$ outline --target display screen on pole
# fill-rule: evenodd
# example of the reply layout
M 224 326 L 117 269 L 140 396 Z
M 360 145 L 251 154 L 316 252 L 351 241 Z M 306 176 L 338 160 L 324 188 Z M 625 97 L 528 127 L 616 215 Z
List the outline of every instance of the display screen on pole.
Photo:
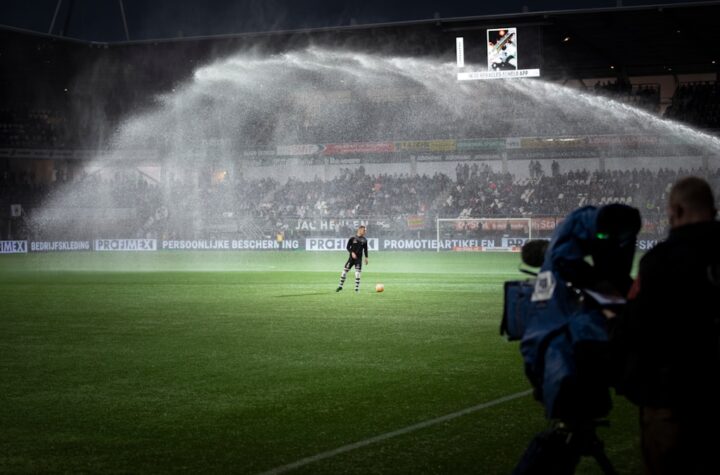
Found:
M 539 65 L 540 61 L 538 46 L 540 38 L 537 31 L 530 28 L 521 29 L 514 27 L 494 28 L 488 29 L 481 33 L 483 37 L 476 35 L 472 38 L 456 37 L 457 69 L 457 80 L 475 80 L 506 79 L 530 77 L 540 77 Z M 471 66 L 473 58 L 466 56 L 465 48 L 470 44 L 470 48 L 482 47 L 483 39 L 486 44 L 486 62 L 480 63 L 475 63 L 475 67 Z M 476 62 L 481 58 L 475 58 Z M 523 53 L 519 53 L 522 48 Z
M 517 28 L 508 28 L 506 29 L 491 29 L 487 30 L 487 65 L 488 71 L 517 70 L 518 66 Z

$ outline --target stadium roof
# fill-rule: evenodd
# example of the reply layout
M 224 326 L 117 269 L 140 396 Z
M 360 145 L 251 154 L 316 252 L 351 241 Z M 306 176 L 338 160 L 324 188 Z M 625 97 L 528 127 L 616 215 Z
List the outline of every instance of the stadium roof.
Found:
M 267 46 L 276 51 L 309 43 L 332 45 L 337 44 L 372 51 L 404 55 L 426 54 L 454 61 L 454 36 L 474 37 L 489 27 L 527 27 L 536 31 L 544 76 L 555 79 L 693 73 L 720 73 L 720 31 L 716 26 L 716 19 L 720 17 L 720 1 L 660 5 L 519 13 L 450 18 L 319 28 L 177 38 L 107 42 L 91 42 L 0 26 L 0 54 L 9 62 L 13 57 L 29 65 L 36 50 L 48 56 L 41 59 L 43 64 L 55 63 L 63 67 L 58 48 L 62 43 L 94 46 L 151 55 L 159 65 L 165 57 L 173 67 L 190 59 L 194 65 L 245 47 Z M 51 49 L 27 43 L 32 38 L 41 41 L 50 40 L 55 45 Z M 162 48 L 161 52 L 146 52 L 145 47 Z M 168 67 L 163 65 L 155 75 Z
M 531 38 L 544 78 L 559 81 L 575 79 L 665 75 L 675 76 L 678 83 L 684 79 L 679 74 L 720 73 L 720 31 L 716 24 L 720 14 L 720 1 L 670 5 L 535 12 L 455 18 L 443 18 L 328 28 L 205 36 L 192 38 L 106 42 L 87 41 L 33 32 L 10 27 L 0 27 L 0 60 L 4 66 L 1 78 L 0 99 L 6 106 L 66 102 L 78 107 L 94 103 L 92 94 L 106 94 L 124 98 L 118 105 L 117 116 L 136 108 L 158 93 L 170 90 L 192 75 L 198 66 L 245 49 L 275 53 L 300 48 L 310 44 L 332 47 L 341 47 L 375 53 L 405 56 L 427 56 L 450 62 L 455 61 L 455 36 L 462 36 L 469 40 L 466 44 L 483 45 L 484 30 L 490 27 L 517 27 L 523 29 L 524 38 Z
M 353 0 L 347 1 L 311 0 L 156 0 L 149 2 L 142 0 L 4 0 L 0 5 L 0 25 L 14 28 L 101 43 L 112 43 L 126 41 L 171 39 L 252 33 L 280 32 L 375 25 L 419 23 L 436 21 L 449 22 L 460 20 L 506 18 L 547 14 L 559 15 L 595 11 L 617 11 L 712 4 L 718 2 L 679 0 L 650 1 L 636 0 L 588 0 L 581 2 L 569 0 L 507 0 L 500 2 L 482 2 L 463 0 L 397 0 L 390 2 L 383 0 Z

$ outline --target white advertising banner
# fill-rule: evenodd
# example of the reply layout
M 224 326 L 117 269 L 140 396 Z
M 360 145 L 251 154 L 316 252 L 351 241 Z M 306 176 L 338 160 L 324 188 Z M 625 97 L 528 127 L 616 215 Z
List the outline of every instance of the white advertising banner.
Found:
M 301 156 L 317 154 L 321 151 L 321 146 L 314 144 L 301 144 L 297 145 L 280 145 L 276 147 L 276 154 L 279 156 Z
M 58 252 L 81 251 L 91 251 L 92 249 L 91 241 L 35 241 L 30 243 L 30 252 Z
M 146 251 L 169 250 L 195 251 L 204 250 L 237 251 L 241 250 L 286 251 L 298 250 L 315 251 L 346 251 L 347 237 L 312 237 L 305 239 L 303 248 L 301 240 L 285 240 L 281 242 L 266 239 L 250 240 L 170 240 L 158 241 L 154 239 L 103 239 L 92 241 L 35 241 L 29 242 L 24 240 L 0 241 L 0 254 L 16 254 L 32 252 L 113 251 Z M 505 237 L 478 239 L 441 239 L 438 243 L 437 239 L 414 239 L 368 238 L 368 251 L 437 251 L 439 246 L 441 250 L 462 251 L 490 251 L 519 250 L 527 241 L 527 237 Z M 638 250 L 647 251 L 656 245 L 658 241 L 653 239 L 639 239 L 636 244 Z
M 639 241 L 638 239 L 636 246 L 638 250 L 645 251 L 652 249 L 658 242 L 659 241 L 655 240 L 640 239 Z
M 306 251 L 346 251 L 346 246 L 349 238 L 336 238 L 314 237 L 306 239 Z M 379 251 L 379 240 L 376 238 L 368 238 L 368 251 Z
M 360 225 L 367 226 L 371 224 L 368 220 L 339 218 L 325 219 L 310 219 L 300 218 L 293 225 L 293 229 L 300 231 L 318 231 L 322 232 L 331 231 L 338 232 L 342 230 L 356 230 Z M 384 227 L 384 222 L 377 220 L 373 220 L 372 226 Z
M 524 238 L 514 237 L 516 238 L 508 237 L 503 237 L 501 240 L 501 247 L 505 248 L 522 247 L 528 239 Z
M 12 240 L 8 241 L 0 241 L 0 254 L 9 254 L 28 253 L 28 245 L 27 241 Z
M 492 71 L 462 72 L 458 73 L 457 79 L 462 81 L 479 80 L 506 79 L 532 77 L 540 77 L 540 69 L 524 69 L 522 70 Z
M 143 251 L 157 251 L 157 239 L 103 239 L 101 240 L 95 240 L 95 251 L 126 251 L 130 252 Z
M 383 250 L 438 250 L 438 241 L 434 239 L 383 239 Z M 486 239 L 482 240 L 476 239 L 445 239 L 439 241 L 440 249 L 453 250 L 479 250 L 497 247 L 494 239 Z
M 161 243 L 161 250 L 288 250 L 286 249 L 294 250 L 299 249 L 299 240 L 289 240 L 279 241 L 264 239 L 257 240 L 163 240 Z

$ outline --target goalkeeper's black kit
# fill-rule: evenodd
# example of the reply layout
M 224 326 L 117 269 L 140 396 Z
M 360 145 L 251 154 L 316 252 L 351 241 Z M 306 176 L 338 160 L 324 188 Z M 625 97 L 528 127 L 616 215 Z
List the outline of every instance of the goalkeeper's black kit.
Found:
M 362 269 L 362 262 L 363 252 L 366 259 L 368 256 L 368 252 L 367 239 L 363 236 L 356 236 L 349 238 L 346 248 L 350 254 L 348 259 L 344 266 L 340 279 L 339 285 L 336 291 L 341 291 L 343 288 L 347 274 L 352 267 L 355 266 L 355 292 L 359 292 L 360 281 Z M 354 253 L 356 257 L 352 258 L 352 253 Z
M 350 255 L 344 267 L 345 269 L 349 269 L 355 266 L 357 270 L 361 270 L 362 266 L 362 256 L 364 251 L 364 257 L 368 258 L 368 251 L 367 240 L 365 237 L 353 236 L 348 241 L 346 248 Z M 352 253 L 355 253 L 357 259 L 353 259 Z

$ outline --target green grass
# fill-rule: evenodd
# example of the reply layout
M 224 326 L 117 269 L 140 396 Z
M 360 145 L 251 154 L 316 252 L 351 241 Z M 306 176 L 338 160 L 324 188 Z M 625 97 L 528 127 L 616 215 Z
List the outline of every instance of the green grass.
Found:
M 203 252 L 162 252 L 145 254 L 121 253 L 35 254 L 0 256 L 0 473 L 65 472 L 110 472 L 114 473 L 209 472 L 257 473 L 326 451 L 528 389 L 517 345 L 498 336 L 503 280 L 517 277 L 517 255 L 466 253 L 375 253 L 364 271 L 361 294 L 352 293 L 352 275 L 344 292 L 334 293 L 344 253 Z M 528 396 L 307 465 L 293 473 L 509 473 L 533 434 L 545 428 L 541 406 Z M 609 429 L 600 429 L 610 457 L 622 474 L 640 471 L 634 407 L 617 398 Z M 589 459 L 581 465 L 579 473 L 600 473 Z M 375 282 L 386 284 L 383 294 L 373 292 Z

